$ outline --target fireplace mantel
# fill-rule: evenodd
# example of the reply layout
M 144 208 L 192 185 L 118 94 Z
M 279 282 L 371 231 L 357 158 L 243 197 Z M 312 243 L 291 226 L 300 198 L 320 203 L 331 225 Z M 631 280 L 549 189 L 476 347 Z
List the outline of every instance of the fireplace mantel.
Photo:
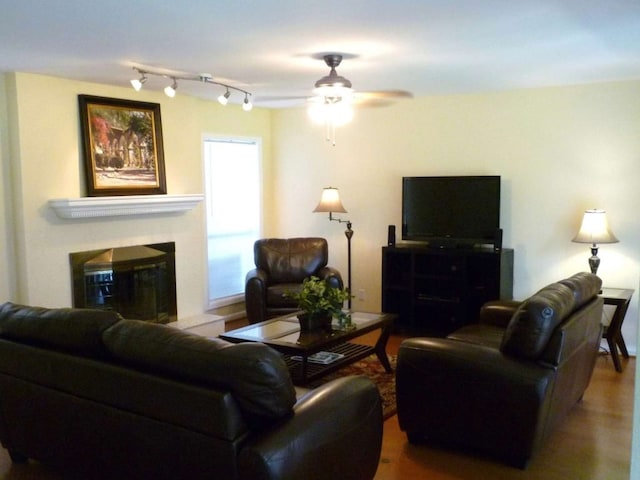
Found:
M 48 202 L 59 218 L 70 219 L 122 216 L 127 215 L 143 215 L 165 213 L 181 213 L 192 209 L 204 199 L 204 194 L 186 194 L 182 195 L 153 195 L 98 197 L 91 197 L 60 199 L 53 199 Z

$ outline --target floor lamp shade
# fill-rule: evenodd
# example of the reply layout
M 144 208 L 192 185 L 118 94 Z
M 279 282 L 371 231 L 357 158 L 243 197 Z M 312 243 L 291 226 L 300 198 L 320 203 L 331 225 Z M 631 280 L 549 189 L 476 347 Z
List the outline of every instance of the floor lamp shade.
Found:
M 338 189 L 331 187 L 327 187 L 323 189 L 320 201 L 316 207 L 313 211 L 315 213 L 330 213 L 334 212 L 339 213 L 348 213 L 344 207 L 341 202 L 339 195 Z
M 578 243 L 584 243 L 591 244 L 591 251 L 592 255 L 589 259 L 590 268 L 592 273 L 596 274 L 600 261 L 597 255 L 598 249 L 598 244 L 615 243 L 619 241 L 611 231 L 609 227 L 605 210 L 592 209 L 585 211 L 580 229 L 572 241 Z

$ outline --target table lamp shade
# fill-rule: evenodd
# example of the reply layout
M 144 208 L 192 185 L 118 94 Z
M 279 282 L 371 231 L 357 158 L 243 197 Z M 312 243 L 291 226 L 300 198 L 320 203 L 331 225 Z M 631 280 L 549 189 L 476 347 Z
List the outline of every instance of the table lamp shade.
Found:
M 584 214 L 581 226 L 579 231 L 572 241 L 578 243 L 600 244 L 605 243 L 616 243 L 619 241 L 610 230 L 608 224 L 605 211 L 593 209 L 594 210 L 586 210 Z

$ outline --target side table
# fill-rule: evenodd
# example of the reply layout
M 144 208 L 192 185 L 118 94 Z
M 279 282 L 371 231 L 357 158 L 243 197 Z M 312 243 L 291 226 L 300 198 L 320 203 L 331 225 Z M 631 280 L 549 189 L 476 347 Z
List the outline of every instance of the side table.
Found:
M 615 310 L 608 325 L 604 325 L 603 337 L 606 338 L 612 359 L 617 372 L 622 372 L 622 368 L 618 352 L 619 349 L 624 358 L 630 358 L 621 331 L 621 329 L 634 289 L 603 288 L 600 295 L 603 299 L 605 305 L 611 305 L 615 306 Z

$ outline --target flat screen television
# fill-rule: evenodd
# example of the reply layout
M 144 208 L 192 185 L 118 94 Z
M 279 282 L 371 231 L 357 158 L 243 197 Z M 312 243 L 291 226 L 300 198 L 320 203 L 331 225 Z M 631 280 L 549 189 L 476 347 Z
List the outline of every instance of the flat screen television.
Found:
M 495 244 L 500 226 L 500 176 L 432 176 L 430 177 L 403 177 L 402 196 L 402 239 L 409 241 L 425 241 L 435 247 L 456 246 L 472 246 L 480 244 Z

